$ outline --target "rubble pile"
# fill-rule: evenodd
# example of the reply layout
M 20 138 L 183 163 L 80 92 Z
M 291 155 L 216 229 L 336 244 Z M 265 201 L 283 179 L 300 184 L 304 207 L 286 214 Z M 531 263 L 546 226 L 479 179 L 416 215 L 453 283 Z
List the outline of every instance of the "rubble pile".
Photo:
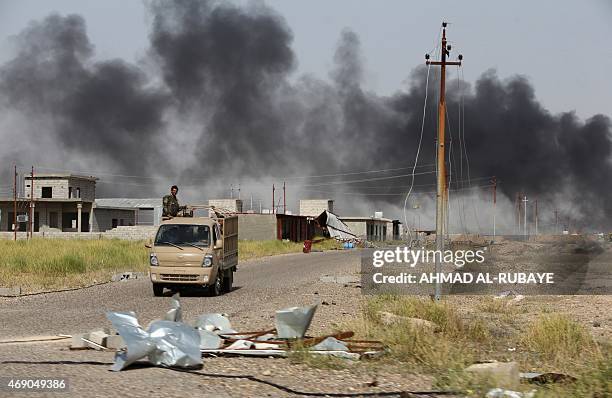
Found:
M 202 366 L 202 356 L 238 355 L 243 356 L 285 357 L 293 350 L 301 349 L 316 355 L 328 355 L 353 360 L 380 355 L 386 350 L 380 341 L 351 340 L 354 334 L 351 330 L 323 336 L 311 337 L 306 334 L 318 306 L 292 307 L 275 311 L 275 327 L 265 330 L 241 332 L 233 329 L 230 321 L 226 315 L 218 313 L 201 314 L 192 326 L 183 322 L 179 294 L 172 296 L 172 308 L 166 312 L 162 320 L 155 320 L 145 328 L 141 327 L 134 312 L 107 312 L 107 317 L 117 332 L 112 334 L 109 328 L 73 336 L 71 349 L 81 349 L 116 350 L 115 361 L 112 370 L 119 371 L 146 357 L 150 363 L 157 366 L 189 368 Z

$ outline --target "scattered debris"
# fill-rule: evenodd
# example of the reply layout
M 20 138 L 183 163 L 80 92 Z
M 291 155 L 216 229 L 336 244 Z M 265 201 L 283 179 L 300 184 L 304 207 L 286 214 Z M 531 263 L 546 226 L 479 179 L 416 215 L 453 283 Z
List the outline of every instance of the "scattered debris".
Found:
M 566 374 L 551 372 L 544 373 L 530 372 L 520 373 L 520 378 L 531 383 L 540 384 L 568 382 L 572 382 L 577 381 L 575 377 Z
M 164 320 L 168 321 L 177 322 L 182 322 L 182 314 L 181 307 L 179 299 L 179 295 L 180 294 L 176 293 L 172 296 L 172 308 L 165 314 L 164 319 Z
M 408 323 L 414 328 L 424 329 L 428 330 L 435 331 L 439 330 L 439 326 L 433 322 L 418 318 L 407 317 L 394 314 L 389 312 L 384 311 L 380 311 L 376 313 L 379 316 L 382 323 L 387 326 L 397 323 L 402 322 Z
M 303 338 L 311 322 L 317 307 L 317 305 L 302 307 L 293 307 L 277 311 L 275 317 L 276 328 L 279 338 L 283 339 L 298 338 Z
M 333 337 L 327 337 L 326 339 L 312 347 L 311 350 L 318 351 L 326 351 L 324 350 L 333 351 L 348 351 L 348 347 L 345 343 L 340 341 Z
M 236 332 L 231 328 L 231 324 L 228 318 L 222 314 L 213 313 L 201 315 L 197 320 L 196 325 L 197 328 L 206 330 L 211 331 L 222 330 L 231 333 Z
M 30 336 L 17 338 L 13 338 L 0 340 L 0 344 L 20 344 L 39 343 L 56 341 L 61 340 L 70 339 L 73 337 L 70 335 L 59 334 L 61 335 L 39 336 Z
M 123 338 L 126 344 L 126 350 L 119 350 L 115 356 L 115 363 L 111 369 L 116 372 L 124 369 L 136 361 L 146 357 L 153 364 L 158 366 L 193 367 L 200 366 L 202 362 L 200 350 L 200 335 L 197 329 L 181 322 L 162 320 L 154 321 L 146 331 L 140 326 L 133 312 L 108 312 L 107 317 Z
M 514 291 L 510 290 L 511 291 L 504 291 L 493 297 L 495 299 L 501 299 L 506 298 L 513 297 L 510 301 L 514 302 L 518 302 L 523 300 L 525 296 Z
M 114 282 L 119 281 L 125 281 L 133 279 L 139 279 L 146 278 L 148 277 L 148 273 L 142 272 L 122 272 L 124 273 L 120 273 L 113 275 L 110 280 Z
M 515 391 L 499 388 L 490 389 L 486 395 L 486 398 L 532 398 L 535 394 L 534 390 L 527 393 L 523 393 Z
M 491 362 L 474 364 L 466 368 L 465 371 L 474 373 L 492 378 L 501 386 L 507 388 L 513 388 L 519 384 L 519 375 L 518 364 L 515 362 L 500 362 L 495 361 Z
M 315 337 L 307 337 L 306 333 L 318 305 L 302 307 L 293 307 L 277 311 L 275 318 L 276 328 L 258 331 L 238 332 L 231 328 L 231 324 L 226 315 L 218 313 L 210 313 L 199 316 L 193 326 L 182 322 L 182 311 L 178 293 L 172 297 L 172 307 L 164 316 L 164 320 L 155 320 L 145 329 L 139 325 L 135 312 L 108 312 L 107 317 L 119 334 L 114 334 L 108 329 L 72 336 L 72 349 L 82 349 L 117 350 L 112 371 L 121 371 L 136 361 L 146 358 L 155 366 L 191 368 L 202 365 L 202 355 L 230 355 L 276 357 L 285 357 L 294 349 L 306 349 L 309 353 L 317 355 L 327 355 L 354 360 L 364 357 L 375 357 L 385 353 L 385 348 L 380 341 L 350 340 L 355 334 L 350 331 Z

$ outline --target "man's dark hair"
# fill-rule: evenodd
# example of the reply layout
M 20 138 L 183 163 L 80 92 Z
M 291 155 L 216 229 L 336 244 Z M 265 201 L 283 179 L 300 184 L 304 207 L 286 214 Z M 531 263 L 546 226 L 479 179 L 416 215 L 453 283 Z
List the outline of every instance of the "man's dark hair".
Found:
M 171 188 L 172 189 L 170 190 L 175 189 L 178 191 L 178 186 L 177 185 L 173 185 Z

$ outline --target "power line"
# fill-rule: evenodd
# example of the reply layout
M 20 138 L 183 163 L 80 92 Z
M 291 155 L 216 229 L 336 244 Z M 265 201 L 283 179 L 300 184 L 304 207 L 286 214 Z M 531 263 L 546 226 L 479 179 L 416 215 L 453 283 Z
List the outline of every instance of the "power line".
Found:
M 406 193 L 369 193 L 355 192 L 327 191 L 308 189 L 306 190 L 302 189 L 302 191 L 315 192 L 329 194 L 331 195 L 336 194 L 356 195 L 363 196 L 404 196 Z M 449 189 L 454 192 L 467 191 L 479 188 L 489 188 L 494 186 L 490 184 L 488 185 L 484 185 L 476 186 L 454 189 Z M 412 193 L 421 195 L 426 194 L 433 194 L 438 192 L 436 191 L 417 191 Z
M 313 184 L 302 184 L 301 186 L 307 187 L 312 186 L 340 185 L 347 184 L 365 182 L 383 180 L 401 178 L 410 177 L 415 175 L 419 175 L 434 174 L 436 171 L 428 171 L 430 172 L 413 173 L 393 176 L 381 177 L 365 179 L 358 180 L 340 181 L 328 182 Z

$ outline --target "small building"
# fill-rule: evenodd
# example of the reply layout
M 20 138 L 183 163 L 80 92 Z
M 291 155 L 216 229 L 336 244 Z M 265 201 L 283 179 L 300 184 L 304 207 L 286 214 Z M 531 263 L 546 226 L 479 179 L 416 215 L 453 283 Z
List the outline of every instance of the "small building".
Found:
M 330 199 L 307 199 L 303 200 L 300 200 L 299 204 L 300 206 L 300 216 L 316 217 L 325 211 L 330 211 L 328 212 L 334 213 L 333 204 L 334 206 L 334 201 Z
M 311 217 L 283 214 L 270 214 L 248 213 L 238 214 L 239 232 L 239 240 L 281 240 L 285 239 L 296 242 L 299 242 L 313 238 L 315 234 L 315 224 Z
M 95 199 L 97 177 L 71 174 L 35 174 L 33 180 L 31 176 L 24 176 L 23 192 L 19 194 L 17 199 L 11 198 L 0 198 L 0 231 L 13 231 L 15 208 L 17 206 L 17 231 L 24 232 L 29 230 L 30 203 L 32 203 L 34 216 L 32 226 L 33 232 L 104 232 L 120 226 L 131 226 L 144 225 L 149 226 L 160 225 L 162 209 L 162 198 L 145 199 L 109 198 Z
M 243 203 L 241 199 L 211 199 L 207 202 L 209 206 L 213 206 L 222 210 L 226 210 L 232 212 L 239 213 L 243 213 Z
M 94 206 L 94 213 L 92 231 L 101 232 L 120 226 L 129 226 L 133 225 L 138 226 L 156 226 L 160 224 L 162 216 L 162 198 L 101 198 L 95 199 Z
M 45 231 L 80 232 L 87 232 L 91 230 L 93 205 L 95 198 L 95 186 L 97 178 L 90 176 L 85 176 L 70 174 L 38 174 L 33 177 L 29 176 L 24 176 L 24 191 L 17 199 L 11 198 L 0 198 L 0 231 L 13 231 L 13 226 L 16 206 L 18 219 L 17 226 L 17 231 L 24 231 L 28 230 L 30 211 L 30 204 L 32 204 L 34 216 L 32 226 L 34 232 Z
M 395 239 L 400 236 L 399 227 L 399 221 L 381 217 L 341 217 L 338 218 L 347 225 L 354 234 L 369 241 L 386 241 Z

